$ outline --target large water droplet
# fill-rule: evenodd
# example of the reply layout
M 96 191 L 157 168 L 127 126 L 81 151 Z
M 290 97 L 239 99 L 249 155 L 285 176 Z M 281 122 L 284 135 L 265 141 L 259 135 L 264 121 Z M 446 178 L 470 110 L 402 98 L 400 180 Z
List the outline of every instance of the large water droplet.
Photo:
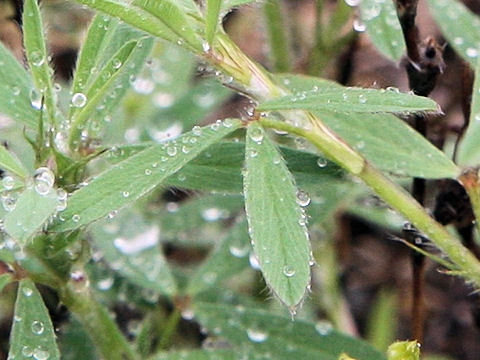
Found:
M 59 212 L 65 210 L 67 206 L 68 193 L 64 190 L 62 189 L 58 189 L 57 192 L 57 205 L 56 210 Z
M 71 102 L 73 106 L 77 108 L 81 108 L 84 107 L 87 101 L 87 98 L 85 94 L 81 93 L 75 93 L 72 97 L 72 98 Z
M 33 358 L 36 360 L 48 360 L 50 356 L 50 355 L 49 351 L 41 348 L 42 347 L 37 347 L 33 352 Z
M 33 294 L 33 290 L 27 287 L 24 287 L 22 290 L 23 294 L 27 297 L 29 297 Z
M 53 186 L 55 181 L 55 177 L 53 173 L 49 168 L 45 167 L 40 167 L 35 171 L 34 178 L 34 183 L 35 191 L 39 194 L 43 196 L 49 193 Z
M 261 143 L 264 137 L 263 130 L 260 128 L 256 128 L 251 131 L 250 131 L 249 135 L 252 140 L 257 143 Z
M 355 18 L 353 22 L 353 29 L 358 32 L 363 32 L 367 29 L 367 25 L 359 18 Z
M 297 204 L 303 207 L 309 205 L 311 200 L 309 194 L 304 191 L 300 190 L 297 191 L 296 200 Z
M 31 329 L 34 334 L 39 335 L 43 334 L 45 328 L 43 323 L 40 321 L 33 321 L 31 325 Z
M 30 93 L 30 99 L 31 105 L 34 109 L 39 110 L 41 109 L 42 105 L 42 95 L 35 90 L 33 88 Z
M 327 321 L 321 320 L 322 321 L 318 321 L 315 326 L 315 330 L 322 336 L 324 336 L 328 335 L 332 332 L 333 328 L 331 323 Z
M 45 57 L 43 55 L 40 51 L 35 51 L 30 54 L 30 59 L 33 65 L 35 66 L 39 66 L 43 65 L 45 61 Z
M 286 265 L 283 269 L 283 274 L 287 277 L 292 277 L 294 276 L 296 272 L 294 268 L 292 266 Z
M 321 168 L 322 168 L 326 167 L 328 163 L 326 159 L 325 158 L 319 157 L 317 160 L 317 165 Z
M 10 190 L 14 187 L 15 183 L 14 178 L 10 176 L 7 176 L 2 179 L 2 184 L 5 190 Z
M 250 252 L 249 259 L 250 266 L 255 270 L 260 270 L 260 264 L 258 259 L 254 252 Z
M 257 343 L 261 343 L 267 340 L 268 338 L 268 333 L 257 329 L 247 329 L 247 335 L 250 340 Z

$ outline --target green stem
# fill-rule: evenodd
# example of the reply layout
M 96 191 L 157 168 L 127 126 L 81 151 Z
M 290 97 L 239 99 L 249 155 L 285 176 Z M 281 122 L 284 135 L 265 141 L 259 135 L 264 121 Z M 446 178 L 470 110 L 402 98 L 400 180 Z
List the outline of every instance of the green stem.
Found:
M 413 199 L 409 193 L 386 177 L 366 161 L 364 167 L 356 175 L 361 179 L 370 187 L 387 203 L 398 211 L 415 225 L 420 230 L 426 234 L 438 248 L 448 255 L 451 261 L 456 264 L 461 271 L 463 277 L 480 287 L 480 264 L 470 251 L 463 246 L 459 241 L 446 231 L 444 227 L 435 221 L 415 199 Z M 282 130 L 304 137 L 333 160 L 348 170 L 351 164 L 346 164 L 340 160 L 336 152 L 325 148 L 325 143 L 323 138 L 316 133 L 295 127 L 286 123 L 269 119 L 260 119 L 261 123 L 266 127 Z
M 282 18 L 282 9 L 279 1 L 266 1 L 264 7 L 264 13 L 266 21 L 267 30 L 270 43 L 270 54 L 272 67 L 275 72 L 287 72 L 291 69 L 289 49 L 288 42 L 284 22 Z
M 175 308 L 169 317 L 166 324 L 160 339 L 157 347 L 157 351 L 164 350 L 168 349 L 172 336 L 175 332 L 177 328 L 179 322 L 181 318 L 181 311 L 177 308 Z
M 94 299 L 88 288 L 79 290 L 74 288 L 73 284 L 69 284 L 62 289 L 61 293 L 61 300 L 82 324 L 94 343 L 101 358 L 112 360 L 138 360 L 138 356 L 133 352 L 125 338 L 121 333 L 118 327 L 105 308 Z

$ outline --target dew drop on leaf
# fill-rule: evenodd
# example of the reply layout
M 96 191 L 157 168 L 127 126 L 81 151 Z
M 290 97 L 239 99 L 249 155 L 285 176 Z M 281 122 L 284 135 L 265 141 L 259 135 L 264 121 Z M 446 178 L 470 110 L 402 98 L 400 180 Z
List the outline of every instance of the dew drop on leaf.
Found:
M 247 335 L 250 340 L 257 343 L 261 343 L 267 340 L 268 338 L 268 333 L 262 331 L 257 329 L 253 329 L 249 328 L 251 329 L 247 329 Z
M 260 270 L 260 265 L 257 257 L 254 252 L 250 252 L 249 259 L 250 266 L 253 268 L 251 269 L 258 270 L 256 271 Z
M 39 194 L 43 196 L 49 193 L 53 186 L 55 181 L 55 177 L 53 173 L 49 168 L 45 167 L 40 167 L 35 171 L 34 178 L 34 183 L 35 191 Z
M 47 350 L 40 348 L 42 347 L 38 347 L 34 349 L 33 354 L 33 358 L 36 360 L 48 360 L 50 356 L 49 350 L 48 352 Z
M 33 321 L 31 325 L 31 329 L 34 334 L 39 335 L 43 334 L 45 328 L 44 327 L 43 323 L 40 321 Z
M 311 200 L 309 195 L 307 192 L 300 190 L 297 191 L 296 200 L 297 204 L 303 207 L 307 206 L 310 204 Z
M 5 190 L 11 190 L 14 186 L 15 183 L 13 178 L 11 176 L 7 176 L 2 179 L 2 184 Z
M 286 265 L 283 269 L 283 274 L 287 277 L 292 277 L 294 276 L 296 272 L 294 268 L 292 266 Z
M 81 108 L 84 107 L 87 101 L 87 98 L 85 94 L 81 93 L 75 93 L 72 97 L 72 98 L 71 102 L 73 106 L 77 108 Z
M 319 335 L 324 336 L 328 335 L 332 332 L 333 328 L 331 323 L 327 321 L 321 320 L 322 321 L 318 321 L 315 325 L 315 329 Z
M 249 134 L 250 138 L 255 142 L 257 143 L 261 143 L 264 137 L 263 132 L 261 128 L 254 128 Z
M 321 168 L 322 168 L 326 167 L 328 163 L 326 159 L 325 158 L 319 157 L 317 160 L 317 165 Z
M 33 294 L 33 290 L 27 287 L 24 287 L 22 290 L 24 295 L 27 297 L 29 297 Z
M 30 59 L 33 65 L 36 66 L 40 66 L 44 64 L 45 60 L 44 56 L 43 55 L 40 51 L 35 51 L 30 54 Z

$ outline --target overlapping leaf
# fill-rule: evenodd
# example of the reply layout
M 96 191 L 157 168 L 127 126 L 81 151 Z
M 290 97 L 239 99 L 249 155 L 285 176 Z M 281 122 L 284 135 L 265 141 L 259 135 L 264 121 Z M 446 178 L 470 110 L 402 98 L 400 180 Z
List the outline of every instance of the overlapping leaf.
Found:
M 273 99 L 260 104 L 257 109 L 261 111 L 296 110 L 325 111 L 351 113 L 355 112 L 372 113 L 384 112 L 389 113 L 406 113 L 423 111 L 438 112 L 439 110 L 438 106 L 432 99 L 394 91 L 372 89 L 350 88 L 322 88 L 318 87 L 316 89 Z
M 310 283 L 310 245 L 303 212 L 297 201 L 297 188 L 281 154 L 258 123 L 253 123 L 248 127 L 247 134 L 244 180 L 244 189 L 245 203 L 250 235 L 255 253 L 258 258 L 263 275 L 268 285 L 284 304 L 294 309 L 301 302 Z
M 429 0 L 428 3 L 432 14 L 443 34 L 448 40 L 452 47 L 466 60 L 470 63 L 472 67 L 476 66 L 476 59 L 480 54 L 480 18 L 474 14 L 463 4 L 459 1 L 455 0 Z
M 4 218 L 4 224 L 5 230 L 9 235 L 17 240 L 21 245 L 25 244 L 26 240 L 44 225 L 48 218 L 56 212 L 58 201 L 56 190 L 52 189 L 46 194 L 41 194 L 33 187 L 27 187 L 18 199 L 14 210 L 6 214 Z
M 60 355 L 55 340 L 55 335 L 48 311 L 44 304 L 40 295 L 33 282 L 27 279 L 20 280 L 17 296 L 10 342 L 9 359 L 21 359 L 26 358 L 56 360 L 60 360 Z
M 480 60 L 480 56 L 477 61 L 477 65 L 475 69 L 475 78 L 472 95 L 472 99 L 469 123 L 465 134 L 458 150 L 458 160 L 460 164 L 464 165 L 477 166 L 480 162 L 480 145 L 479 141 L 480 137 L 480 65 L 479 67 Z
M 246 221 L 241 221 L 234 226 L 230 231 L 228 235 L 218 246 L 213 252 L 211 256 L 196 270 L 194 274 L 190 279 L 186 292 L 187 294 L 194 295 L 216 285 L 240 272 L 242 270 L 249 266 L 248 255 L 250 251 L 250 247 Z
M 37 120 L 39 116 L 39 112 L 32 107 L 30 98 L 33 90 L 33 83 L 31 77 L 27 72 L 14 57 L 10 51 L 0 41 L 0 92 L 3 96 L 0 96 L 0 112 L 21 124 L 32 128 L 36 128 Z
M 374 44 L 380 52 L 389 58 L 394 61 L 399 61 L 405 52 L 405 44 L 401 28 L 393 1 L 363 0 L 360 4 L 361 16 L 362 20 L 366 26 L 366 30 Z
M 25 178 L 28 176 L 28 172 L 20 161 L 12 154 L 2 145 L 0 145 L 0 169 L 5 170 L 17 175 L 21 178 Z
M 56 103 L 54 97 L 52 82 L 52 76 L 53 72 L 48 63 L 48 60 L 42 21 L 39 8 L 36 0 L 26 0 L 23 13 L 23 29 L 25 48 L 30 70 L 38 92 L 43 96 L 45 105 L 50 122 L 55 123 L 56 119 Z
M 358 360 L 385 360 L 384 356 L 365 342 L 342 334 L 332 329 L 331 325 L 322 322 L 314 323 L 297 320 L 293 322 L 290 318 L 275 316 L 265 311 L 252 309 L 241 306 L 235 306 L 212 303 L 195 303 L 194 308 L 195 316 L 198 321 L 215 335 L 225 338 L 234 345 L 239 353 L 249 359 L 260 359 L 268 354 L 272 358 L 279 360 L 301 359 L 306 360 L 338 360 L 340 353 L 346 353 Z
M 446 156 L 403 121 L 390 114 L 347 113 L 345 109 L 345 113 L 339 112 L 324 111 L 316 113 L 322 121 L 379 168 L 396 174 L 429 178 L 455 177 L 459 170 Z M 277 77 L 278 81 L 289 90 L 296 93 L 312 92 L 318 89 L 341 91 L 342 87 L 333 82 L 318 78 L 285 74 Z M 395 94 L 395 90 L 390 92 Z
M 162 144 L 154 145 L 119 163 L 106 170 L 84 187 L 75 192 L 69 200 L 69 205 L 62 215 L 64 221 L 57 221 L 50 229 L 57 231 L 73 229 L 96 220 L 130 203 L 144 195 L 157 186 L 163 183 L 166 178 L 174 174 L 204 150 L 241 126 L 241 121 L 231 119 L 221 123 L 217 123 L 203 128 L 199 128 L 183 135 L 177 139 Z
M 160 230 L 158 226 L 149 224 L 138 214 L 133 211 L 126 210 L 111 219 L 95 224 L 91 232 L 95 246 L 99 249 L 110 266 L 126 277 L 129 281 L 142 287 L 172 296 L 176 293 L 176 285 L 169 267 L 158 243 L 160 238 Z
M 219 142 L 203 152 L 195 159 L 179 171 L 177 177 L 166 178 L 166 184 L 177 186 L 182 188 L 221 192 L 240 193 L 243 187 L 242 182 L 241 170 L 245 159 L 245 142 Z M 322 184 L 326 180 L 335 179 L 342 175 L 342 171 L 332 163 L 320 158 L 316 154 L 284 147 L 278 147 L 288 166 L 300 187 L 316 184 Z M 117 148 L 108 154 L 108 161 L 115 164 L 129 157 L 146 148 L 148 145 L 131 145 Z M 215 182 L 211 182 L 211 178 L 216 178 Z

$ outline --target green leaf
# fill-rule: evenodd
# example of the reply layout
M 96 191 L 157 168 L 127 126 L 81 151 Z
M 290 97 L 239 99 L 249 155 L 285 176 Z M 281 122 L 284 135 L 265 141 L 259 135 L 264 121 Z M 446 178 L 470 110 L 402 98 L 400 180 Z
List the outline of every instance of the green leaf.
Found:
M 473 87 L 471 107 L 469 123 L 465 134 L 460 144 L 458 151 L 458 163 L 464 165 L 475 166 L 480 164 L 480 148 L 479 144 L 480 134 L 480 65 L 479 67 L 480 60 L 480 56 L 477 61 L 477 65 L 475 68 L 475 78 Z
M 360 3 L 361 17 L 367 27 L 366 30 L 372 42 L 383 55 L 394 61 L 399 61 L 405 52 L 406 49 L 403 35 L 396 11 L 395 6 L 393 1 L 386 1 L 364 0 Z
M 391 114 L 374 114 L 318 112 L 315 114 L 328 126 L 379 168 L 394 174 L 428 178 L 456 177 L 459 171 L 455 164 L 440 151 L 404 122 Z M 339 91 L 343 88 L 339 84 L 319 78 L 286 74 L 276 76 L 278 82 L 291 91 L 298 93 L 315 91 L 315 89 L 335 89 Z
M 222 349 L 220 350 L 197 350 L 185 351 L 171 352 L 159 354 L 149 358 L 149 360 L 236 360 L 240 358 L 235 350 L 227 349 Z
M 175 140 L 152 146 L 117 164 L 108 169 L 95 178 L 86 186 L 73 193 L 69 200 L 69 204 L 67 208 L 62 214 L 64 221 L 57 221 L 50 229 L 54 231 L 62 231 L 77 228 L 96 220 L 130 203 L 146 194 L 156 187 L 164 182 L 166 178 L 174 174 L 204 150 L 238 128 L 242 123 L 237 120 L 229 119 L 222 123 L 216 123 L 203 128 L 197 128 Z
M 143 62 L 150 51 L 153 43 L 153 39 L 146 39 L 143 41 L 137 41 L 133 40 L 128 42 L 122 47 L 118 51 L 103 68 L 89 87 L 85 94 L 81 93 L 86 97 L 86 103 L 81 110 L 77 112 L 73 120 L 72 140 L 78 139 L 86 121 L 88 121 L 94 112 L 99 116 L 107 111 L 112 111 L 112 108 L 117 105 L 129 87 L 129 78 L 143 67 Z M 99 104 L 101 108 L 100 115 L 98 110 Z M 72 95 L 75 97 L 80 93 Z M 72 103 L 74 102 L 74 98 L 72 98 Z
M 111 29 L 116 28 L 118 24 L 117 20 L 104 15 L 96 15 L 92 21 L 89 27 L 88 33 L 79 53 L 73 80 L 71 94 L 80 93 L 84 93 L 89 80 L 92 76 L 92 68 L 94 68 L 98 62 L 99 58 L 103 56 L 103 52 L 98 50 L 104 47 L 106 42 L 110 40 L 112 33 Z M 80 108 L 75 107 L 71 107 L 70 114 L 71 114 Z
M 439 110 L 438 106 L 432 99 L 394 91 L 372 89 L 352 88 L 328 88 L 317 88 L 313 90 L 277 98 L 264 102 L 256 108 L 260 111 L 295 110 L 324 111 L 349 113 L 347 112 L 352 112 L 375 113 L 379 112 L 396 113 L 406 113 L 423 111 L 438 112 Z
M 20 280 L 17 296 L 10 342 L 9 359 L 18 359 L 29 358 L 55 360 L 60 360 L 60 355 L 55 340 L 55 336 L 52 324 L 47 310 L 40 295 L 33 282 L 27 279 Z
M 330 325 L 323 322 L 315 323 L 298 320 L 292 322 L 290 318 L 276 316 L 265 311 L 239 306 L 234 306 L 215 303 L 202 303 L 196 302 L 193 307 L 196 319 L 204 326 L 218 336 L 225 338 L 237 348 L 238 353 L 249 359 L 264 359 L 268 353 L 271 359 L 282 360 L 300 359 L 305 360 L 337 360 L 342 351 L 360 360 L 385 360 L 384 356 L 365 342 L 340 333 L 332 329 Z
M 240 193 L 243 188 L 241 171 L 245 158 L 245 142 L 220 142 L 213 145 L 179 171 L 177 176 L 165 179 L 167 184 L 183 188 L 210 191 Z M 333 163 L 325 161 L 316 154 L 284 147 L 280 147 L 281 153 L 300 187 L 317 184 L 323 184 L 325 180 L 337 179 L 343 172 Z M 107 155 L 110 162 L 115 164 L 144 149 L 148 145 L 130 145 L 128 146 L 118 147 Z M 216 179 L 215 183 L 211 181 L 212 177 Z
M 23 26 L 24 42 L 27 58 L 36 88 L 44 98 L 47 113 L 51 123 L 55 125 L 56 119 L 56 104 L 54 96 L 52 82 L 53 72 L 48 63 L 46 47 L 42 21 L 39 8 L 36 0 L 26 0 L 23 13 Z
M 39 116 L 39 112 L 32 107 L 30 98 L 33 87 L 32 80 L 27 72 L 14 57 L 10 51 L 0 41 L 0 92 L 3 96 L 0 96 L 0 113 L 4 114 L 21 124 L 36 129 L 37 120 Z
M 404 122 L 391 114 L 364 114 L 358 113 L 352 114 L 340 113 L 314 112 L 321 120 L 348 143 L 355 148 L 380 169 L 399 175 L 426 178 L 455 178 L 460 173 L 458 167 L 439 150 Z
M 473 13 L 464 5 L 460 2 L 455 0 L 442 1 L 434 0 L 429 0 L 428 3 L 432 14 L 437 24 L 440 28 L 442 33 L 454 49 L 473 67 L 476 65 L 479 53 L 480 35 L 480 18 Z
M 19 241 L 20 245 L 24 245 L 28 238 L 43 226 L 46 222 L 56 211 L 58 203 L 57 194 L 53 188 L 45 195 L 40 194 L 34 187 L 29 187 L 19 196 L 14 210 L 6 214 L 4 220 L 5 231 L 12 237 Z
M 404 341 L 402 342 L 396 342 L 389 346 L 387 354 L 389 360 L 420 360 L 420 344 L 416 341 Z
M 28 176 L 28 172 L 20 161 L 12 154 L 7 150 L 5 146 L 0 145 L 0 168 L 15 174 L 24 180 Z
M 91 231 L 95 246 L 99 249 L 107 262 L 114 269 L 124 276 L 131 282 L 145 288 L 151 289 L 167 295 L 174 295 L 177 290 L 176 284 L 169 267 L 159 245 L 160 229 L 157 225 L 150 225 L 137 212 L 125 210 L 111 219 L 94 224 Z
M 249 266 L 248 256 L 250 251 L 250 247 L 248 235 L 248 230 L 246 221 L 240 221 L 230 230 L 228 236 L 222 241 L 205 262 L 195 271 L 194 275 L 190 278 L 186 293 L 192 296 L 209 288 L 216 286 L 223 281 L 239 273 Z
M 262 272 L 267 284 L 283 303 L 290 307 L 293 313 L 296 306 L 301 302 L 310 283 L 310 246 L 305 216 L 297 201 L 297 190 L 292 176 L 278 150 L 258 123 L 251 123 L 247 130 L 246 156 L 245 160 L 244 191 L 246 212 L 254 250 L 259 262 Z
M 178 37 L 177 45 L 180 45 L 184 42 L 189 45 L 194 49 L 198 50 L 202 50 L 202 44 L 199 38 L 198 38 L 182 10 L 177 7 L 176 4 L 168 0 L 157 1 L 155 0 L 135 0 L 134 5 L 138 6 L 151 14 L 161 21 L 168 29 Z
M 102 12 L 113 17 L 117 18 L 134 27 L 144 31 L 147 33 L 173 43 L 178 42 L 178 35 L 174 32 L 155 16 L 143 9 L 132 4 L 128 4 L 111 0 L 104 0 L 100 1 L 94 0 L 78 0 L 78 2 L 91 8 Z
M 207 4 L 206 9 L 206 16 L 205 20 L 206 30 L 205 29 L 207 43 L 211 45 L 213 42 L 214 36 L 218 25 L 219 19 L 219 15 L 222 3 L 222 0 L 207 0 L 206 3 Z

